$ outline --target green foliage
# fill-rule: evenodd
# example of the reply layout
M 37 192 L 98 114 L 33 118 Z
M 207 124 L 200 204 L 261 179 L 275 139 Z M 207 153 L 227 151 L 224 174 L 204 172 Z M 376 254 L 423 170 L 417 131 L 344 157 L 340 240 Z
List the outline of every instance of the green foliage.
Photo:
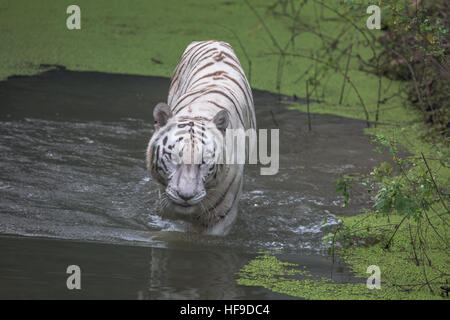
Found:
M 372 170 L 369 175 L 364 176 L 358 175 L 345 175 L 334 182 L 339 186 L 336 191 L 340 193 L 344 196 L 344 206 L 348 205 L 350 196 L 349 191 L 352 183 L 360 183 L 368 188 L 369 193 L 376 189 L 374 197 L 375 204 L 374 205 L 375 212 L 384 216 L 392 214 L 396 214 L 410 218 L 418 219 L 421 215 L 423 211 L 427 211 L 434 207 L 445 207 L 448 199 L 442 198 L 443 190 L 439 190 L 433 179 L 434 173 L 427 165 L 425 157 L 410 156 L 403 158 L 399 156 L 399 149 L 395 139 L 389 139 L 381 134 L 377 134 L 371 141 L 376 144 L 375 151 L 380 152 L 384 150 L 388 150 L 392 157 L 392 163 L 384 162 Z M 442 169 L 448 169 L 448 161 L 445 161 L 444 153 L 439 152 L 440 157 L 434 161 L 437 172 Z
M 381 152 L 387 149 L 392 157 L 392 163 L 384 162 L 372 170 L 369 175 L 364 176 L 356 175 L 343 175 L 342 178 L 335 181 L 338 186 L 336 190 L 344 196 L 344 206 L 348 205 L 350 196 L 349 191 L 351 187 L 352 183 L 360 183 L 368 188 L 369 193 L 376 189 L 377 190 L 374 196 L 374 207 L 376 212 L 385 216 L 393 213 L 412 218 L 418 218 L 423 210 L 427 211 L 433 206 L 445 201 L 440 195 L 443 191 L 438 190 L 433 179 L 434 174 L 427 166 L 426 159 L 414 156 L 410 156 L 403 158 L 399 156 L 399 149 L 395 139 L 387 139 L 383 134 L 377 134 L 371 141 L 376 144 L 374 151 Z M 439 152 L 440 157 L 435 161 L 437 166 L 436 171 L 449 168 L 443 152 Z
M 393 33 L 402 34 L 409 33 L 409 37 L 414 37 L 416 41 L 411 42 L 412 48 L 418 50 L 425 56 L 432 56 L 444 58 L 446 51 L 445 44 L 447 40 L 449 30 L 448 27 L 448 21 L 442 17 L 440 10 L 445 10 L 446 6 L 445 1 L 436 1 L 432 4 L 423 4 L 424 1 L 418 1 L 417 8 L 411 5 L 406 5 L 401 1 L 389 0 L 383 2 L 383 22 Z
M 349 183 L 360 183 L 367 186 L 369 192 L 374 192 L 374 209 L 353 219 L 342 218 L 343 224 L 338 226 L 334 232 L 323 238 L 333 246 L 340 245 L 341 251 L 353 263 L 358 263 L 355 254 L 368 256 L 370 251 L 377 252 L 369 259 L 374 259 L 387 254 L 399 263 L 403 262 L 397 258 L 408 256 L 408 263 L 405 268 L 414 268 L 416 285 L 409 284 L 401 274 L 395 273 L 395 280 L 391 283 L 397 286 L 401 283 L 401 287 L 410 291 L 426 289 L 433 295 L 446 293 L 440 288 L 447 288 L 446 284 L 450 276 L 448 262 L 450 212 L 448 208 L 448 195 L 446 188 L 438 185 L 435 178 L 439 174 L 446 178 L 449 174 L 449 158 L 447 152 L 439 151 L 426 157 L 422 152 L 408 156 L 401 156 L 396 139 L 378 133 L 371 141 L 376 144 L 375 151 L 381 152 L 386 151 L 392 156 L 392 161 L 382 163 L 367 175 L 353 175 L 351 180 L 346 175 L 339 182 L 339 192 L 348 193 Z M 363 247 L 367 247 L 369 251 L 362 250 Z
M 353 177 L 352 177 L 348 175 L 343 175 L 341 179 L 337 179 L 333 182 L 337 185 L 336 192 L 340 192 L 343 196 L 344 198 L 344 202 L 341 207 L 345 207 L 348 206 L 350 197 L 349 190 L 353 181 Z
M 448 80 L 449 68 L 448 62 L 449 52 L 449 34 L 450 24 L 446 13 L 450 8 L 449 0 L 426 1 L 416 0 L 406 4 L 402 1 L 388 0 L 383 2 L 384 9 L 383 22 L 386 32 L 380 39 L 384 47 L 384 58 L 386 74 L 395 77 L 397 73 L 403 74 L 402 77 L 406 76 L 411 82 L 409 96 L 413 103 L 419 107 L 424 116 L 424 120 L 432 125 L 430 134 L 437 133 L 448 134 L 449 106 L 448 94 L 450 87 Z
M 398 154 L 398 148 L 395 140 L 389 140 L 382 135 L 378 135 L 371 141 L 378 142 L 380 146 L 388 149 L 396 166 L 397 170 L 400 174 L 396 176 L 392 177 L 393 168 L 389 163 L 383 163 L 374 169 L 370 174 L 374 184 L 378 183 L 379 187 L 375 197 L 375 211 L 384 215 L 388 215 L 394 212 L 402 216 L 418 219 L 423 210 L 428 211 L 432 206 L 441 203 L 439 191 L 433 181 L 433 173 L 428 168 L 424 158 L 420 158 L 412 156 L 403 159 Z M 445 162 L 440 161 L 439 164 L 444 164 L 445 169 Z

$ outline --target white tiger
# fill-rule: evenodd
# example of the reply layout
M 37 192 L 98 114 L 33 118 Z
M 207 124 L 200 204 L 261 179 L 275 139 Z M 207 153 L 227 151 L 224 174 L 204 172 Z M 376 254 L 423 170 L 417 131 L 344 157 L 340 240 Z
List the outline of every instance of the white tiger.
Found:
M 155 131 L 149 142 L 147 152 L 147 167 L 153 177 L 161 184 L 165 201 L 164 211 L 191 222 L 198 231 L 209 234 L 227 234 L 237 214 L 238 203 L 243 185 L 243 164 L 221 164 L 216 161 L 225 153 L 225 145 L 217 142 L 217 137 L 221 137 L 223 142 L 226 129 L 257 129 L 251 89 L 240 64 L 232 48 L 227 42 L 212 41 L 193 42 L 186 48 L 172 76 L 167 103 L 160 103 L 154 108 Z M 198 156 L 192 161 L 194 152 Z M 191 161 L 185 161 L 188 157 Z

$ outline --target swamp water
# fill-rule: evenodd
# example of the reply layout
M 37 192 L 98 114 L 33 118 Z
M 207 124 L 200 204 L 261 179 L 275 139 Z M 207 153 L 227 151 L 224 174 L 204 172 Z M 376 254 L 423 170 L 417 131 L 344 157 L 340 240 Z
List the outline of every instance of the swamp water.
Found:
M 236 283 L 239 270 L 263 250 L 272 252 L 281 260 L 305 266 L 312 274 L 341 282 L 363 281 L 353 278 L 345 267 L 331 262 L 322 239 L 338 221 L 336 215 L 355 214 L 367 206 L 369 199 L 364 190 L 352 189 L 352 205 L 342 209 L 343 197 L 336 194 L 334 182 L 343 173 L 366 172 L 387 158 L 375 152 L 363 130 L 366 122 L 328 115 L 312 114 L 312 132 L 308 132 L 306 114 L 288 110 L 278 102 L 276 95 L 257 90 L 253 90 L 258 128 L 280 128 L 280 170 L 275 176 L 261 176 L 259 166 L 246 166 L 244 190 L 237 220 L 227 237 L 207 236 L 184 232 L 182 222 L 166 220 L 158 214 L 155 205 L 157 193 L 145 169 L 145 150 L 153 129 L 152 111 L 156 103 L 166 100 L 169 82 L 168 78 L 121 75 L 92 72 L 72 72 L 60 67 L 36 76 L 11 77 L 0 84 L 0 298 L 49 298 L 210 299 L 286 299 L 290 296 L 275 293 L 263 288 L 241 286 Z M 66 287 L 66 267 L 73 264 L 80 266 L 82 274 L 82 289 L 69 291 Z

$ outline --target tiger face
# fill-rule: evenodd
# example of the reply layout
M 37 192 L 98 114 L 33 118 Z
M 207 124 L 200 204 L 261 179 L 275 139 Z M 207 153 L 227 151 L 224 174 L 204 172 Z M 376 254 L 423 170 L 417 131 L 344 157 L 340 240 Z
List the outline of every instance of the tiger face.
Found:
M 149 143 L 147 151 L 147 167 L 152 175 L 165 189 L 165 194 L 175 211 L 183 213 L 193 213 L 208 194 L 208 190 L 212 188 L 220 178 L 224 170 L 223 162 L 224 152 L 224 134 L 229 122 L 228 113 L 221 110 L 212 120 L 200 117 L 172 117 L 168 104 L 160 103 L 154 109 L 155 131 Z

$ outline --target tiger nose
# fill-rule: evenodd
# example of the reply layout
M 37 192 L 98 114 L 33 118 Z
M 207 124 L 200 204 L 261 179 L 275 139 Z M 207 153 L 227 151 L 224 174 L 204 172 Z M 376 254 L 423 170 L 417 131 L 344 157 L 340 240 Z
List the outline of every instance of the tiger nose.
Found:
M 194 196 L 194 194 L 190 194 L 178 191 L 177 193 L 180 198 L 185 201 L 187 201 L 193 198 Z

